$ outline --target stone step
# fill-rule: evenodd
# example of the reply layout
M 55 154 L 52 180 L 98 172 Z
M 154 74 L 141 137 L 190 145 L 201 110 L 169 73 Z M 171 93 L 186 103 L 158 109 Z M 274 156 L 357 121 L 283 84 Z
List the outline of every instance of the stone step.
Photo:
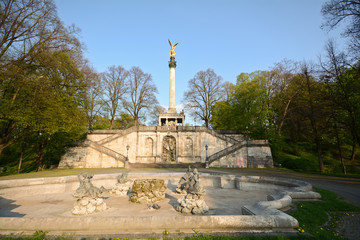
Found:
M 116 159 L 117 160 L 121 161 L 121 162 L 125 163 L 126 159 L 127 158 L 123 155 L 106 147 L 99 144 L 95 142 L 91 142 L 89 146 L 98 151 Z
M 172 164 L 160 163 L 129 163 L 129 167 L 132 168 L 188 168 L 188 166 L 191 166 L 191 168 L 204 168 L 204 164 L 200 163 L 176 163 Z

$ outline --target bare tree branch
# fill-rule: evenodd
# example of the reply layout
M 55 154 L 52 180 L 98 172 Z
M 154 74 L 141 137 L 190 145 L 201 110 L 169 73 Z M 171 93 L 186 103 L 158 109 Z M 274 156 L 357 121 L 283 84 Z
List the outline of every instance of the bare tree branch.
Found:
M 158 104 L 158 101 L 155 95 L 158 91 L 152 80 L 151 75 L 143 72 L 139 67 L 132 67 L 129 72 L 129 80 L 128 78 L 129 87 L 127 92 L 122 100 L 124 108 L 134 119 L 135 125 L 139 124 L 139 120 L 145 116 L 142 114 L 144 110 L 151 110 L 154 106 Z
M 184 93 L 184 99 L 186 103 L 186 108 L 192 112 L 192 115 L 200 117 L 205 123 L 205 127 L 209 127 L 209 123 L 212 111 L 212 107 L 214 104 L 222 99 L 223 90 L 222 77 L 217 75 L 212 69 L 208 69 L 205 71 L 201 71 L 196 74 L 194 78 L 190 79 L 188 83 L 188 88 L 189 90 Z

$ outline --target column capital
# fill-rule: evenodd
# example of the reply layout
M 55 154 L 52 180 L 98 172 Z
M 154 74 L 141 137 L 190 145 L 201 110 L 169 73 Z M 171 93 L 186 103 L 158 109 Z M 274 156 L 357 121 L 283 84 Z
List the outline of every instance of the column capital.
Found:
M 175 57 L 170 57 L 169 66 L 169 68 L 176 68 L 176 64 Z

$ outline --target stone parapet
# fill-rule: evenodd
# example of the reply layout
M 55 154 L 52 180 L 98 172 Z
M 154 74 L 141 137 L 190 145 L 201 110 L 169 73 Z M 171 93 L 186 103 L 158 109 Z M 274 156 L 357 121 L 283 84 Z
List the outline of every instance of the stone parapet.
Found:
M 237 134 L 232 131 L 217 131 L 203 127 L 197 126 L 185 126 L 168 125 L 164 126 L 138 126 L 123 130 L 97 130 L 93 131 L 87 135 L 86 145 L 68 149 L 68 151 L 62 158 L 59 165 L 60 168 L 93 168 L 116 167 L 124 167 L 125 163 L 172 163 L 201 163 L 211 167 L 248 167 L 252 168 L 263 167 L 273 167 L 273 162 L 270 147 L 266 140 L 248 140 L 241 134 Z M 183 121 L 183 114 L 163 114 L 159 115 L 166 121 L 173 120 L 177 120 L 170 117 L 178 117 L 179 122 Z

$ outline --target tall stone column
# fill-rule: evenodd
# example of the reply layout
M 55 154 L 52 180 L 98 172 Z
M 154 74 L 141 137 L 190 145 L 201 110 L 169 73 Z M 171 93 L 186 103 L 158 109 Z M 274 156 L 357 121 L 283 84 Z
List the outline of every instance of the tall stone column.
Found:
M 175 72 L 176 64 L 175 57 L 170 57 L 169 66 L 170 70 L 170 74 L 169 95 L 169 106 L 168 113 L 176 113 L 175 102 Z

